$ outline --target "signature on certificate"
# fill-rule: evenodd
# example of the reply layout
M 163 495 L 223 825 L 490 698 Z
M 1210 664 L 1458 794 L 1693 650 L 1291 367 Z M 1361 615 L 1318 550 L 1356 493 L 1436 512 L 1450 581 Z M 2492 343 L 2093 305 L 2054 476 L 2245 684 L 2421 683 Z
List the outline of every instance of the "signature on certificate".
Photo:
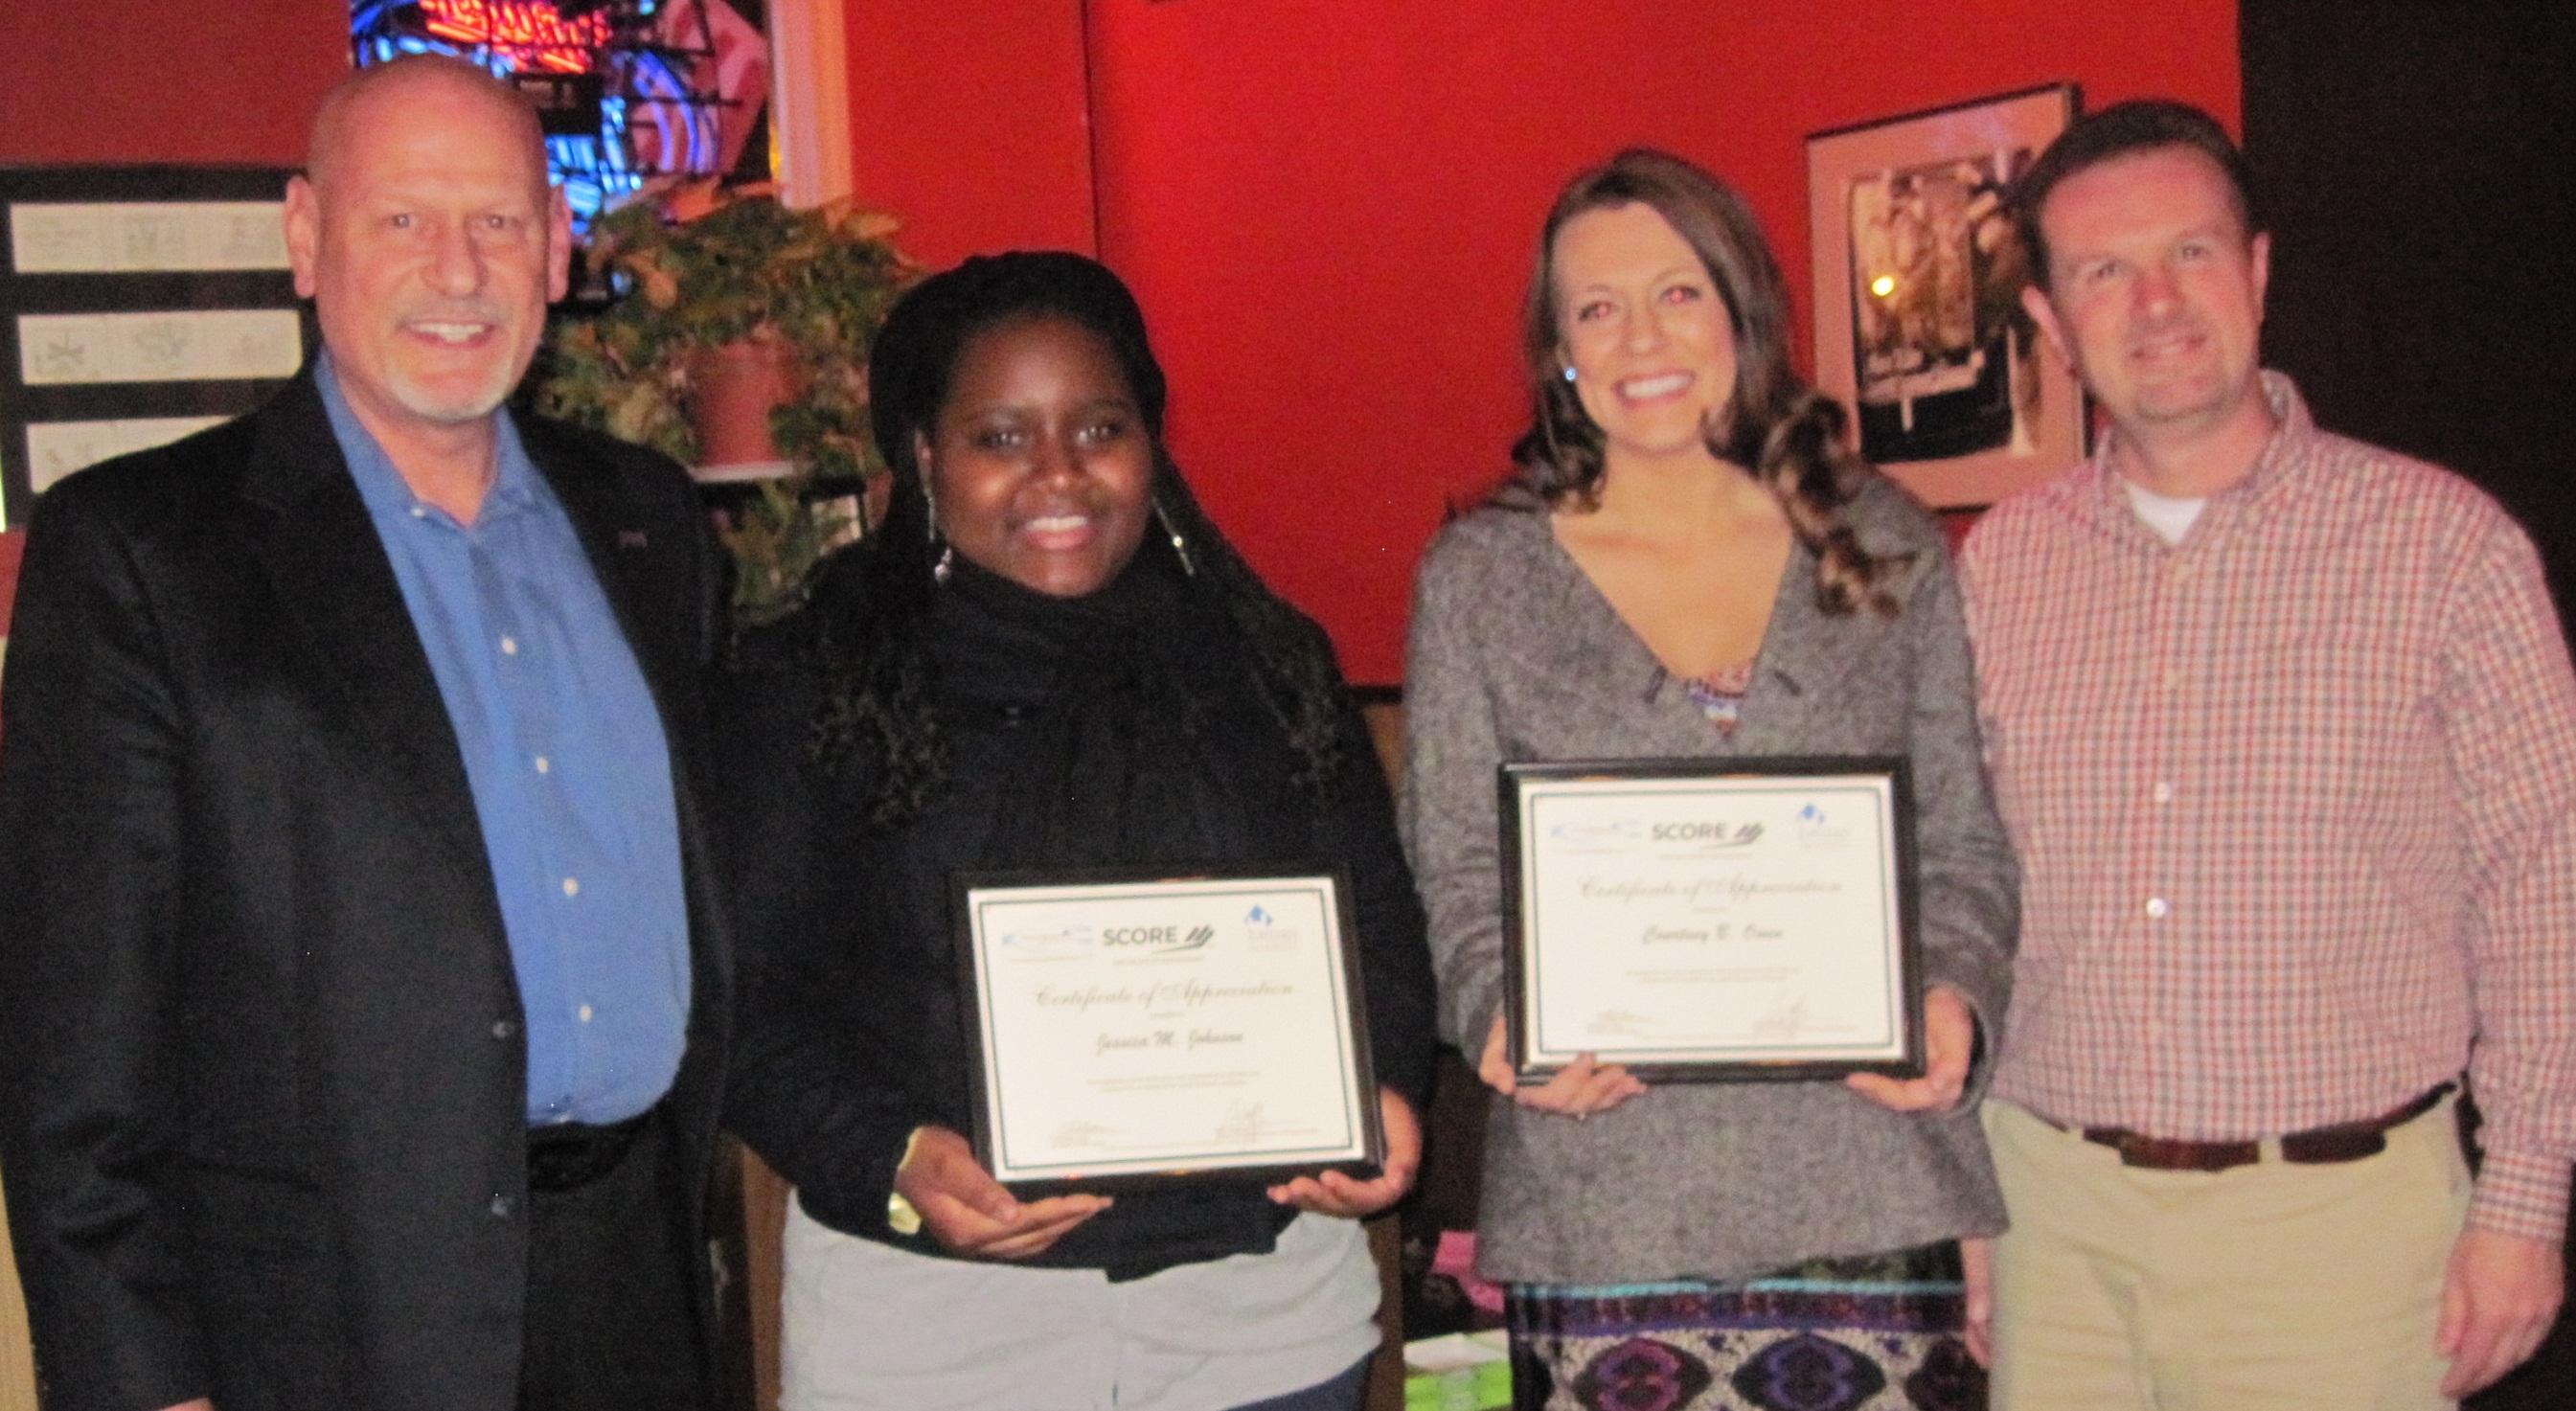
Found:
M 1588 1029 L 1594 1034 L 1624 1037 L 1644 1037 L 1652 1031 L 1652 1023 L 1647 1017 L 1627 1010 L 1613 1008 L 1601 1011 L 1592 1018 Z
M 1110 1125 L 1078 1119 L 1061 1123 L 1054 1132 L 1054 1145 L 1062 1151 L 1073 1152 L 1106 1150 L 1116 1146 L 1122 1133 L 1121 1129 Z
M 1264 1104 L 1258 1100 L 1238 1103 L 1229 1107 L 1213 1132 L 1219 1141 L 1249 1146 L 1257 1144 L 1265 1132 Z
M 1807 1001 L 1803 995 L 1787 990 L 1777 991 L 1763 1012 L 1754 1018 L 1750 1026 L 1751 1032 L 1757 1037 L 1793 1041 L 1809 1032 Z

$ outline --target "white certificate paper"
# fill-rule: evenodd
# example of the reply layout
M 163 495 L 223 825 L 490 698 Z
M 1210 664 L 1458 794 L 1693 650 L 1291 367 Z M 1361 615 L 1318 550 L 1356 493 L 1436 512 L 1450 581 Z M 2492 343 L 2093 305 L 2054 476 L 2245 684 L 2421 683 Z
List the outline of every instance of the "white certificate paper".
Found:
M 1100 881 L 1039 885 L 960 879 L 962 940 L 978 1050 L 977 1145 L 995 1177 L 1006 1183 L 1118 1180 L 1222 1172 L 1244 1180 L 1376 1161 L 1377 1111 L 1340 880 L 1332 875 Z
M 1741 761 L 1594 765 L 1506 765 L 1502 784 L 1517 935 L 1509 938 L 1512 1058 L 1524 1075 L 1543 1076 L 1587 1053 L 1663 1078 L 1772 1078 L 1858 1071 L 1911 1072 L 1919 1065 L 1909 899 L 1910 821 L 1902 765 L 1891 761 Z

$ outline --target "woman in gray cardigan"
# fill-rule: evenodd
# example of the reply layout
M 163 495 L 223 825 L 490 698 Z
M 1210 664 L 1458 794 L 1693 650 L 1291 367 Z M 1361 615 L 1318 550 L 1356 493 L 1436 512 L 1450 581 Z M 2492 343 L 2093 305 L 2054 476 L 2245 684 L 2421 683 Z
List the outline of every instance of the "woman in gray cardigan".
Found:
M 1430 916 L 1444 1030 L 1495 1090 L 1483 1175 L 1480 1270 L 1507 1284 L 1522 1407 L 1737 1406 L 1928 1407 L 1981 1404 L 1981 1376 L 1966 1356 L 1954 1240 L 2001 1230 L 2003 1211 L 1968 1093 L 1978 1024 L 1991 1050 L 2008 987 L 2017 873 L 1981 770 L 1970 663 L 1944 540 L 1927 512 L 1840 446 L 1841 413 L 1790 369 L 1785 288 L 1749 210 L 1733 192 L 1679 158 L 1633 150 L 1570 184 L 1548 218 L 1526 311 L 1536 419 L 1496 500 L 1447 526 L 1419 570 L 1408 665 L 1407 845 Z M 1541 1084 L 1517 1085 L 1504 1051 L 1495 766 L 1505 760 L 1903 754 L 1915 787 L 1927 1069 L 1924 1078 L 1647 1086 L 1618 1066 L 1582 1060 Z

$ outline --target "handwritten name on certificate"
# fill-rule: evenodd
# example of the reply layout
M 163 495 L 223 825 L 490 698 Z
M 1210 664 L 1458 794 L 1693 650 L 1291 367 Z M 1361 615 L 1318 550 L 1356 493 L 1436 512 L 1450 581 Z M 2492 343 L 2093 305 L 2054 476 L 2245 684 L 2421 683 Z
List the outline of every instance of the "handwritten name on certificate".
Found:
M 980 1056 L 978 1140 L 996 1178 L 1006 1182 L 1317 1168 L 1373 1160 L 1375 1103 L 1337 877 L 1312 876 L 1005 886 L 964 884 L 964 917 Z
M 1765 760 L 1712 770 L 1662 777 L 1641 765 L 1617 774 L 1566 773 L 1576 767 L 1514 767 L 1506 775 L 1516 855 L 1515 1060 L 1528 1073 L 1549 1072 L 1588 1052 L 1670 1077 L 1724 1078 L 1909 1065 L 1913 1035 L 1907 904 L 1908 828 L 1900 771 L 1768 772 Z

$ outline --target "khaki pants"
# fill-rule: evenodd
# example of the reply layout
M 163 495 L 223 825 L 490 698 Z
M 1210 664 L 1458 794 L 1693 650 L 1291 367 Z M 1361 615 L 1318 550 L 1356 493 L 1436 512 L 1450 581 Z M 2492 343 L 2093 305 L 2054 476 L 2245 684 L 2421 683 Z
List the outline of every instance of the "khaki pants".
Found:
M 2127 1168 L 2112 1149 L 2080 1139 L 2008 1103 L 1989 1102 L 1983 1111 L 2012 1226 L 1996 1247 L 1994 1411 L 2368 1411 L 2420 1411 L 2452 1405 L 2438 1390 L 2448 1365 L 2432 1348 L 2446 1264 L 2470 1194 L 2450 1098 L 2429 1113 L 2389 1132 L 2387 1150 L 2359 1161 L 2322 1165 L 2283 1164 L 2270 1142 L 2260 1163 L 2211 1174 Z

